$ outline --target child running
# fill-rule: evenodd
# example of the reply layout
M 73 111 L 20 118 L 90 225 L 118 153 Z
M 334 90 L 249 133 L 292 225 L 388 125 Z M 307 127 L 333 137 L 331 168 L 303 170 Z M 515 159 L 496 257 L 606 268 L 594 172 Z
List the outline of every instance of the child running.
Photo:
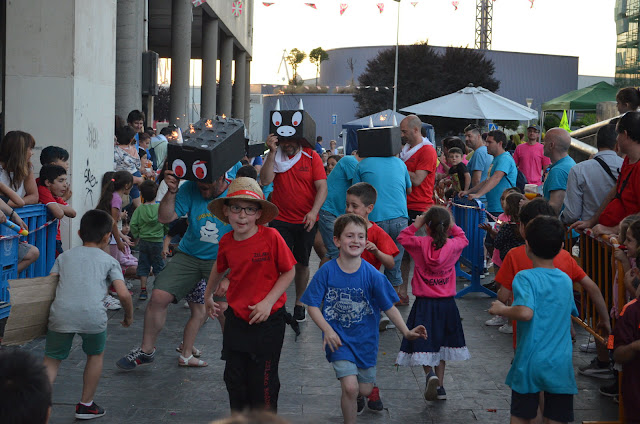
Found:
M 424 325 L 429 335 L 428 339 L 415 341 L 403 340 L 396 362 L 402 366 L 423 366 L 426 377 L 425 399 L 430 401 L 446 399 L 446 392 L 443 386 L 446 361 L 468 360 L 470 356 L 465 341 L 460 315 L 454 299 L 456 292 L 456 276 L 455 265 L 464 249 L 469 243 L 462 229 L 455 224 L 449 211 L 442 207 L 432 206 L 426 213 L 417 217 L 414 223 L 403 230 L 398 236 L 398 240 L 414 260 L 415 266 L 412 282 L 412 291 L 416 298 L 407 321 L 407 326 Z M 424 237 L 419 237 L 414 234 L 424 225 L 428 234 Z M 435 374 L 431 368 L 435 366 Z
M 564 226 L 556 217 L 538 216 L 528 223 L 525 230 L 526 252 L 534 268 L 518 272 L 513 281 L 513 306 L 506 306 L 498 300 L 494 301 L 488 313 L 519 321 L 516 353 L 505 383 L 512 388 L 511 409 L 511 423 L 527 423 L 536 418 L 540 399 L 540 392 L 544 392 L 544 404 L 543 415 L 545 423 L 564 423 L 573 421 L 573 395 L 578 394 L 572 361 L 571 315 L 578 316 L 573 296 L 573 284 L 569 276 L 554 265 L 554 259 L 562 248 L 565 238 Z
M 222 237 L 219 244 L 216 266 L 212 269 L 204 296 L 208 314 L 214 319 L 220 310 L 213 299 L 214 291 L 216 296 L 226 296 L 228 304 L 223 335 L 222 359 L 226 361 L 224 376 L 231 409 L 238 412 L 246 408 L 255 409 L 269 409 L 276 412 L 280 386 L 278 368 L 285 331 L 287 313 L 284 305 L 287 298 L 285 291 L 294 278 L 296 260 L 277 230 L 263 226 L 278 215 L 278 207 L 265 200 L 257 181 L 247 177 L 238 177 L 229 185 L 227 197 L 213 200 L 208 207 L 212 214 L 231 226 L 233 230 Z M 228 279 L 220 280 L 229 269 Z M 180 358 L 188 363 L 189 358 Z
M 81 219 L 79 234 L 84 246 L 75 247 L 57 257 L 50 274 L 59 277 L 55 299 L 51 305 L 46 339 L 44 364 L 52 386 L 56 378 L 61 361 L 67 358 L 71 350 L 73 338 L 77 333 L 82 339 L 82 348 L 87 357 L 84 374 L 84 382 L 81 400 L 76 406 L 75 418 L 80 419 L 90 419 L 104 416 L 105 410 L 93 402 L 103 365 L 104 351 L 107 338 L 107 314 L 103 302 L 108 287 L 111 283 L 115 288 L 125 309 L 124 320 L 120 323 L 125 327 L 129 327 L 133 320 L 133 306 L 130 294 L 126 288 L 119 263 L 103 251 L 108 245 L 111 234 L 113 218 L 104 211 L 98 210 L 89 210 Z
M 357 413 L 364 411 L 364 397 L 371 395 L 376 378 L 376 366 L 379 340 L 378 319 L 381 308 L 401 332 L 406 339 L 413 340 L 420 338 L 426 339 L 427 335 L 425 328 L 421 324 L 409 331 L 395 305 L 399 299 L 394 289 L 385 276 L 361 258 L 367 244 L 367 223 L 362 217 L 352 214 L 346 214 L 337 218 L 334 225 L 334 241 L 340 252 L 339 257 L 328 262 L 317 271 L 300 300 L 309 307 L 309 314 L 313 320 L 323 333 L 323 343 L 328 361 L 332 363 L 336 376 L 340 380 L 342 389 L 341 408 L 345 424 L 351 424 L 356 422 Z

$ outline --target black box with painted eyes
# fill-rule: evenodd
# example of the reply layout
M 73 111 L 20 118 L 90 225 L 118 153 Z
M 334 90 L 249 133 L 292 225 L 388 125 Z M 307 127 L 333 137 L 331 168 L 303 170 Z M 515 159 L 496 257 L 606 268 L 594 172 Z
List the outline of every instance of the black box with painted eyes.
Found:
M 399 154 L 402 148 L 400 127 L 394 126 L 388 126 L 386 127 L 363 128 L 357 130 L 358 148 L 358 155 L 361 157 L 390 157 Z
M 304 110 L 276 110 L 270 112 L 270 120 L 269 133 L 277 135 L 279 141 L 284 139 L 295 140 L 304 147 L 315 148 L 316 130 L 316 124 L 312 117 Z
M 192 125 L 183 133 L 183 143 L 170 142 L 168 146 L 167 161 L 169 167 L 178 178 L 197 182 L 212 183 L 244 157 L 245 151 L 244 124 L 242 120 L 229 118 L 216 117 L 215 119 L 203 119 Z

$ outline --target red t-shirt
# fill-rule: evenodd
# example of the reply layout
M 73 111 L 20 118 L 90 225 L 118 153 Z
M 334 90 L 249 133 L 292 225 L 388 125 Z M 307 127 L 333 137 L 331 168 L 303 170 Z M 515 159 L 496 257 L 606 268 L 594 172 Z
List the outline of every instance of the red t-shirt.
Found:
M 292 269 L 296 262 L 290 250 L 277 230 L 259 225 L 257 233 L 248 239 L 237 242 L 233 237 L 234 231 L 225 234 L 220 241 L 217 259 L 217 270 L 221 273 L 230 268 L 228 276 L 230 283 L 226 296 L 229 304 L 237 317 L 249 322 L 249 316 L 251 312 L 248 305 L 255 305 L 264 299 L 271 290 L 281 274 Z M 284 292 L 271 309 L 272 314 L 284 305 L 287 298 Z
M 290 169 L 283 173 L 276 173 L 274 179 L 274 189 L 272 193 L 272 201 L 279 209 L 279 214 L 277 218 L 279 220 L 295 224 L 301 224 L 306 214 L 310 212 L 313 206 L 317 190 L 314 183 L 319 180 L 326 180 L 327 176 L 321 158 L 315 151 L 307 147 L 303 147 L 303 153 L 297 163 Z
M 420 211 L 424 211 L 433 204 L 433 196 L 436 172 L 437 154 L 433 147 L 426 145 L 422 147 L 407 160 L 405 164 L 409 172 L 415 172 L 418 170 L 426 170 L 428 174 L 420 185 L 412 187 L 412 191 L 407 197 L 407 206 L 409 210 Z
M 606 207 L 599 217 L 599 223 L 608 227 L 613 227 L 617 225 L 627 216 L 640 212 L 640 196 L 637 195 L 640 191 L 640 172 L 636 170 L 638 162 L 634 164 L 629 164 L 629 159 L 627 156 L 623 162 L 616 185 L 617 194 L 621 192 L 620 199 L 614 198 Z M 626 179 L 626 182 L 624 189 L 621 189 Z
M 47 205 L 51 203 L 55 203 L 67 206 L 68 204 L 60 197 L 53 196 L 50 190 L 44 186 L 38 185 L 39 203 Z M 60 222 L 59 220 L 57 231 L 56 240 L 61 240 L 60 231 Z
M 526 246 L 523 245 L 510 250 L 505 257 L 501 267 L 495 277 L 496 281 L 509 291 L 513 291 L 512 284 L 516 274 L 521 271 L 533 268 L 533 264 L 526 254 Z M 553 265 L 569 276 L 572 282 L 576 283 L 582 280 L 587 275 L 578 265 L 570 253 L 563 249 L 561 249 L 559 254 L 553 259 Z M 513 323 L 513 348 L 516 349 L 516 320 Z
M 395 257 L 399 254 L 399 250 L 392 238 L 381 228 L 379 226 L 372 222 L 372 226 L 367 230 L 367 239 L 373 243 L 381 252 Z M 371 264 L 374 268 L 379 269 L 382 263 L 369 251 L 365 249 L 361 256 L 366 261 Z

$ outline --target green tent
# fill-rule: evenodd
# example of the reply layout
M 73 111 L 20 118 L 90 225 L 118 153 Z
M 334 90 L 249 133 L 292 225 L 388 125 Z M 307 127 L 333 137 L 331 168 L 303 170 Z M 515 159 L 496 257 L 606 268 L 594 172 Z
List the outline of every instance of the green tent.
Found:
M 597 103 L 616 100 L 617 88 L 605 82 L 600 82 L 593 85 L 577 90 L 565 94 L 542 104 L 542 111 L 561 111 L 565 110 L 584 111 L 595 111 Z

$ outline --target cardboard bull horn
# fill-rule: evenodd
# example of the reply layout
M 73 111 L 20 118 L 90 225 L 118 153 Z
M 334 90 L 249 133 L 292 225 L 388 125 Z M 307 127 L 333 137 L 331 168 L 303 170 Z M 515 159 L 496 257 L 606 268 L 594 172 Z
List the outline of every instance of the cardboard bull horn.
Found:
M 388 126 L 384 127 L 376 127 L 357 129 L 358 149 L 358 155 L 361 157 L 388 157 L 398 155 L 402 149 L 401 138 L 401 132 L 399 127 L 395 126 Z
M 278 99 L 275 110 L 270 112 L 270 123 L 269 132 L 276 135 L 280 141 L 285 139 L 297 141 L 302 147 L 315 148 L 316 128 L 316 123 L 311 117 L 303 108 L 302 99 L 299 103 L 297 110 L 280 110 L 280 104 Z
M 178 178 L 197 182 L 212 183 L 238 162 L 245 154 L 244 122 L 241 120 L 216 116 L 214 119 L 203 119 L 192 125 L 183 134 L 183 143 L 170 142 L 168 146 L 167 162 L 169 167 Z

